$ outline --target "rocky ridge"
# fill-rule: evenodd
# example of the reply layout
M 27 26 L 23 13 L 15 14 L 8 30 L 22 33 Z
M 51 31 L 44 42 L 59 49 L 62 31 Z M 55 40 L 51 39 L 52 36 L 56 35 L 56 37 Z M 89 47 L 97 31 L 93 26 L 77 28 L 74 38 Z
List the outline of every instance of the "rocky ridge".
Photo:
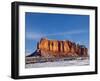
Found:
M 84 57 L 88 56 L 88 49 L 83 45 L 75 44 L 75 43 L 68 40 L 50 40 L 46 38 L 41 38 L 41 39 L 37 44 L 37 48 L 35 52 L 30 55 L 31 56 L 36 56 L 34 55 L 44 57 L 46 58 L 59 57 Z

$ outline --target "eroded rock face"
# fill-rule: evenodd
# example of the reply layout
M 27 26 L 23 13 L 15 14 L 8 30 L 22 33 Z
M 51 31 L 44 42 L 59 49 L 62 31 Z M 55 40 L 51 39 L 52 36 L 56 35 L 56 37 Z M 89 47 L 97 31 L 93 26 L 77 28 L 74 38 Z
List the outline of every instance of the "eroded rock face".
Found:
M 56 40 L 49 40 L 46 38 L 42 38 L 38 44 L 37 45 L 37 50 L 40 55 L 40 56 L 45 57 L 64 57 L 79 56 L 87 56 L 88 54 L 88 49 L 84 46 L 77 44 L 76 44 L 73 42 L 66 40 L 62 41 Z

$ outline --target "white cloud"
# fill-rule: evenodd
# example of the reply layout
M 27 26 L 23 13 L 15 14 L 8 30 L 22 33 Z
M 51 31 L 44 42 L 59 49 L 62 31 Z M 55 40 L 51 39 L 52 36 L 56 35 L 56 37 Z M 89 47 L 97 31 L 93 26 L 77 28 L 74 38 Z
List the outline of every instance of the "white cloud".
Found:
M 75 30 L 73 31 L 61 32 L 48 34 L 37 33 L 29 32 L 26 33 L 26 38 L 29 39 L 36 39 L 34 40 L 39 39 L 42 37 L 52 36 L 65 35 L 74 35 L 78 34 L 87 33 L 87 31 L 85 30 Z
M 86 33 L 85 29 L 84 31 L 82 30 L 75 30 L 73 31 L 61 32 L 51 34 L 47 34 L 44 36 L 49 36 L 62 35 L 68 35 L 77 34 Z
M 26 34 L 26 38 L 29 39 L 39 39 L 44 36 L 42 35 L 44 34 L 39 33 L 27 32 Z

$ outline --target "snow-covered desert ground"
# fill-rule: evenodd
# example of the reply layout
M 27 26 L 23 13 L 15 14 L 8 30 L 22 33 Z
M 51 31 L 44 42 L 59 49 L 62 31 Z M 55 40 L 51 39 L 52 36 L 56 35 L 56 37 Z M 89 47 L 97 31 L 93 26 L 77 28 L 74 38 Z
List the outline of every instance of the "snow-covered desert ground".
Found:
M 25 68 L 35 68 L 48 67 L 53 67 L 66 66 L 84 66 L 89 65 L 89 59 L 85 59 L 83 60 L 74 60 L 62 61 L 48 62 L 41 63 L 27 64 L 26 63 Z

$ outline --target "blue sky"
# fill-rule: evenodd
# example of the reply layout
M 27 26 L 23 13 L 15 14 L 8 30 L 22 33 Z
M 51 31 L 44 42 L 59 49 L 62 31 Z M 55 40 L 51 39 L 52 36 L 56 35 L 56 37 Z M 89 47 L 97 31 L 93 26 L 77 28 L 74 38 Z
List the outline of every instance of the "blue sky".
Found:
M 40 37 L 45 37 L 49 39 L 66 40 L 70 40 L 76 43 L 77 43 L 87 46 L 85 47 L 89 47 L 89 16 L 87 15 L 76 15 L 72 14 L 74 15 L 68 14 L 58 14 L 42 13 L 36 13 L 26 12 L 25 15 L 25 47 L 26 55 L 27 55 L 35 51 L 36 50 L 37 42 L 42 38 Z

